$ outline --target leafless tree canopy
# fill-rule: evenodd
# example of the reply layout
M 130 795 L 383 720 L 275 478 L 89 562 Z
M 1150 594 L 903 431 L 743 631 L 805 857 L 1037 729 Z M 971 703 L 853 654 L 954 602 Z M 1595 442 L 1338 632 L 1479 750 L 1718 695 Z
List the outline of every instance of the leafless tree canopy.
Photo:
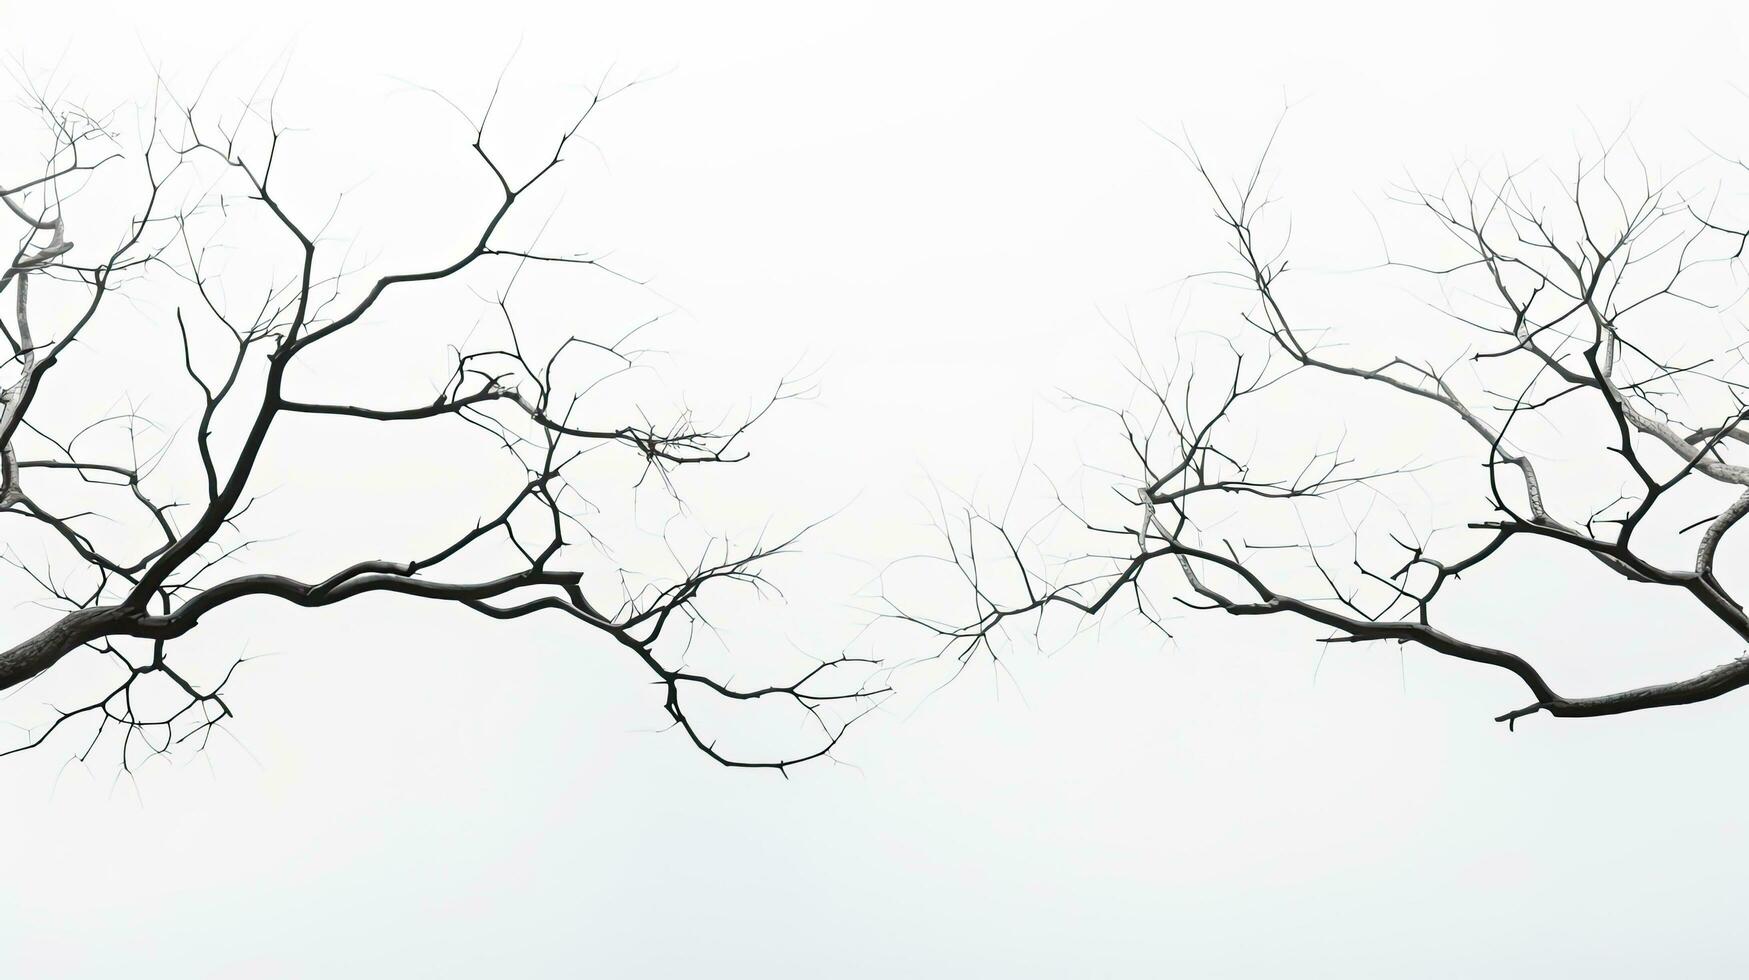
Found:
M 39 171 L 0 176 L 0 196 L 19 241 L 0 278 L 6 358 L 0 376 L 0 503 L 10 575 L 40 601 L 10 617 L 0 656 L 0 691 L 51 671 L 81 670 L 90 694 L 27 726 L 13 753 L 67 734 L 81 753 L 116 745 L 124 767 L 206 737 L 232 713 L 231 670 L 200 677 L 183 668 L 175 644 L 217 608 L 252 599 L 323 608 L 375 593 L 450 604 L 502 621 L 546 613 L 643 665 L 663 694 L 664 711 L 700 750 L 723 765 L 781 768 L 824 755 L 883 694 L 870 661 L 840 653 L 774 681 L 744 684 L 734 671 L 686 666 L 704 594 L 765 591 L 764 565 L 795 539 L 737 549 L 717 539 L 689 551 L 663 527 L 673 568 L 628 568 L 596 532 L 635 516 L 600 512 L 605 480 L 679 504 L 678 473 L 741 460 L 747 428 L 798 387 L 780 383 L 729 425 L 704 424 L 682 407 L 653 422 L 638 398 L 602 401 L 600 392 L 644 378 L 635 328 L 610 342 L 563 331 L 551 341 L 519 319 L 511 288 L 526 274 L 617 277 L 590 254 L 538 246 L 569 151 L 605 97 L 596 94 L 534 160 L 508 161 L 493 151 L 490 103 L 459 146 L 491 207 L 447 221 L 456 241 L 443 261 L 409 271 L 365 272 L 283 176 L 289 136 L 269 100 L 218 112 L 159 87 L 131 125 L 30 94 L 42 147 Z M 1264 165 L 1227 182 L 1186 149 L 1236 261 L 1214 277 L 1245 295 L 1235 330 L 1162 368 L 1136 343 L 1132 401 L 1101 406 L 1125 456 L 1097 506 L 1058 504 L 1087 545 L 1064 547 L 1044 523 L 1018 528 L 1006 510 L 943 526 L 955 591 L 967 605 L 947 612 L 899 603 L 897 616 L 934 632 L 944 653 L 968 661 L 1018 625 L 1127 607 L 1162 625 L 1163 601 L 1245 617 L 1285 614 L 1323 627 L 1325 643 L 1393 642 L 1505 671 L 1529 696 L 1497 719 L 1607 715 L 1708 700 L 1749 684 L 1749 657 L 1643 688 L 1560 694 L 1532 650 L 1507 650 L 1465 635 L 1434 612 L 1455 579 L 1524 556 L 1527 539 L 1581 556 L 1633 587 L 1672 591 L 1730 635 L 1749 641 L 1749 618 L 1719 557 L 1749 507 L 1749 391 L 1737 303 L 1749 228 L 1725 215 L 1723 190 L 1688 179 L 1657 180 L 1633 152 L 1612 143 L 1562 168 L 1463 167 L 1436 190 L 1410 184 L 1394 196 L 1433 233 L 1379 269 L 1437 287 L 1431 322 L 1459 337 L 1454 348 L 1408 322 L 1367 340 L 1305 305 Z M 328 435 L 442 426 L 442 468 L 513 472 L 513 489 L 482 511 L 439 479 L 428 492 L 455 509 L 440 537 L 414 554 L 335 553 L 315 576 L 260 564 L 251 519 L 264 467 L 301 426 L 328 426 Z M 310 393 L 323 368 L 347 360 L 346 340 L 384 329 L 400 296 L 465 283 L 486 313 L 423 401 L 390 404 L 375 387 L 341 399 Z M 1366 396 L 1428 414 L 1429 440 L 1476 464 L 1360 462 L 1343 446 L 1305 453 L 1266 437 L 1295 419 L 1343 416 L 1347 399 Z M 1481 506 L 1455 528 L 1377 522 L 1339 543 L 1282 537 L 1314 508 L 1438 475 Z M 720 733 L 698 721 L 703 703 L 802 724 L 805 746 L 759 754 L 719 748 Z M 132 350 L 120 391 L 92 352 Z M 281 273 L 258 290 L 233 261 L 240 254 Z M 1588 481 L 1549 477 L 1576 457 Z M 362 509 L 374 488 L 347 487 Z
M 683 666 L 701 594 L 763 589 L 762 567 L 792 542 L 695 548 L 671 570 L 619 568 L 597 543 L 591 524 L 597 481 L 627 476 L 655 494 L 675 494 L 674 471 L 739 461 L 746 425 L 797 389 L 787 383 L 753 402 L 742 423 L 705 426 L 684 410 L 663 424 L 632 412 L 603 419 L 594 392 L 647 377 L 628 338 L 613 343 L 573 336 L 541 345 L 517 319 L 509 285 L 533 269 L 579 276 L 612 275 L 587 254 L 538 250 L 520 228 L 546 208 L 601 94 L 555 131 L 543 158 L 508 162 L 494 154 L 489 106 L 456 147 L 494 203 L 482 216 L 457 207 L 448 259 L 431 267 L 365 275 L 324 231 L 329 212 L 307 213 L 308 189 L 288 198 L 277 162 L 297 149 L 267 100 L 220 112 L 161 88 L 138 110 L 98 116 L 33 93 L 28 100 L 40 124 L 41 171 L 0 176 L 0 196 L 19 241 L 0 278 L 6 358 L 0 380 L 0 507 L 14 580 L 38 591 L 38 608 L 9 611 L 0 657 L 0 689 L 14 688 L 47 671 L 81 670 L 91 685 L 88 701 L 54 707 L 10 751 L 67 736 L 78 751 L 117 745 L 124 765 L 206 736 L 232 712 L 231 674 L 192 676 L 179 669 L 175 643 L 221 606 L 256 599 L 327 608 L 376 592 L 459 606 L 502 621 L 539 614 L 576 623 L 584 636 L 641 662 L 661 691 L 667 715 L 703 751 L 724 765 L 782 767 L 827 753 L 876 695 L 859 660 L 835 656 L 775 682 L 744 684 Z M 251 505 L 262 491 L 254 477 L 292 429 L 322 424 L 336 439 L 382 427 L 444 427 L 443 472 L 514 472 L 515 491 L 478 513 L 459 491 L 440 539 L 418 554 L 333 554 L 324 573 L 307 579 L 252 565 Z M 488 311 L 431 401 L 384 405 L 373 389 L 331 402 L 300 393 L 322 364 L 344 356 L 345 340 L 396 316 L 389 299 L 464 280 Z M 756 714 L 776 711 L 804 729 L 803 747 L 759 756 L 722 749 L 691 713 L 708 700 Z M 91 354 L 122 344 L 166 352 L 167 372 L 142 359 L 122 392 L 91 373 Z M 227 278 L 238 254 L 295 272 L 259 291 Z M 368 484 L 350 487 L 361 508 L 383 505 Z M 615 453 L 637 465 L 617 469 L 601 461 Z M 30 699 L 14 691 L 5 704 L 22 711 Z M 437 479 L 428 492 L 442 500 L 451 492 Z
M 1736 637 L 1749 640 L 1749 620 L 1720 548 L 1749 509 L 1749 433 L 1741 323 L 1734 316 L 1748 232 L 1721 214 L 1743 167 L 1726 163 L 1722 187 L 1686 173 L 1660 181 L 1625 142 L 1604 143 L 1566 167 L 1464 167 L 1436 190 L 1410 184 L 1392 196 L 1421 217 L 1412 261 L 1395 238 L 1382 274 L 1417 278 L 1438 297 L 1419 322 L 1392 322 L 1382 342 L 1342 326 L 1365 308 L 1305 313 L 1282 205 L 1269 194 L 1265 163 L 1236 181 L 1213 173 L 1193 148 L 1184 151 L 1231 246 L 1234 263 L 1214 277 L 1247 295 L 1238 329 L 1164 373 L 1139 359 L 1137 400 L 1108 407 L 1128 453 L 1105 504 L 1070 508 L 1080 529 L 1109 543 L 1050 560 L 1039 534 L 978 513 L 948 528 L 949 554 L 971 612 L 903 614 L 935 631 L 953 655 L 969 657 L 1018 624 L 1036 624 L 1057 609 L 1079 618 L 1113 608 L 1137 610 L 1159 622 L 1162 599 L 1242 617 L 1281 615 L 1312 621 L 1333 644 L 1389 641 L 1505 671 L 1528 697 L 1498 718 L 1598 716 L 1705 701 L 1749 684 L 1749 657 L 1643 688 L 1579 695 L 1564 693 L 1538 668 L 1539 650 L 1505 650 L 1464 636 L 1434 611 L 1453 581 L 1490 563 L 1535 562 L 1525 538 L 1581 554 L 1637 588 L 1673 590 Z M 1299 416 L 1342 420 L 1349 399 L 1428 416 L 1427 443 L 1474 461 L 1474 468 L 1366 466 L 1339 448 L 1288 459 L 1253 459 L 1271 430 Z M 1341 542 L 1277 537 L 1294 513 L 1434 474 L 1460 483 L 1450 495 L 1480 502 L 1462 527 L 1405 531 L 1379 518 Z M 1593 474 L 1554 493 L 1545 470 L 1556 465 Z M 1431 340 L 1440 329 L 1459 335 L 1449 350 Z M 1548 617 L 1585 614 L 1550 608 Z

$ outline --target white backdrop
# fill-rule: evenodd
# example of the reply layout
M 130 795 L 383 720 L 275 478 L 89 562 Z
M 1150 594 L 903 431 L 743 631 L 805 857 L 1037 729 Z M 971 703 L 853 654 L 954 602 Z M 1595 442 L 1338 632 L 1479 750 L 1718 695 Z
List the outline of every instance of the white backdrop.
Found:
M 1381 649 L 1319 651 L 1299 625 L 1184 618 L 1173 644 L 1119 619 L 1051 657 L 1022 649 L 925 699 L 913 688 L 851 737 L 840 757 L 778 776 L 718 770 L 669 732 L 645 675 L 587 637 L 550 620 L 501 625 L 389 601 L 307 614 L 263 603 L 213 618 L 194 643 L 262 654 L 233 688 L 241 716 L 209 753 L 120 778 L 111 762 L 66 765 L 67 744 L 0 765 L 0 971 L 9 976 L 1307 976 L 1735 975 L 1749 963 L 1740 934 L 1746 793 L 1735 749 L 1749 729 L 1745 698 L 1590 722 L 1529 718 L 1514 735 L 1488 719 L 1525 699 L 1508 676 Z M 0 3 L 0 47 L 99 105 L 143 98 L 154 62 L 177 84 L 239 94 L 284 57 L 281 115 L 304 131 L 309 200 L 346 189 L 363 252 L 382 262 L 449 197 L 463 135 L 415 82 L 477 107 L 508 60 L 505 131 L 542 137 L 604 73 L 655 76 L 590 124 L 571 228 L 678 310 L 660 336 L 691 399 L 723 405 L 799 360 L 818 369 L 821 396 L 770 417 L 747 465 L 697 478 L 701 513 L 729 531 L 839 514 L 779 576 L 791 600 L 730 628 L 731 642 L 914 655 L 901 632 L 863 634 L 852 594 L 886 563 L 928 544 L 932 484 L 986 497 L 1007 492 L 1024 455 L 1058 472 L 1094 461 L 1056 391 L 1124 391 L 1111 318 L 1158 337 L 1195 322 L 1198 304 L 1174 284 L 1222 261 L 1218 231 L 1186 167 L 1152 130 L 1187 128 L 1220 167 L 1245 167 L 1286 101 L 1294 102 L 1274 167 L 1305 266 L 1350 270 L 1378 259 L 1368 206 L 1404 172 L 1440 178 L 1458 159 L 1558 158 L 1587 133 L 1635 118 L 1640 152 L 1672 170 L 1701 157 L 1701 142 L 1748 154 L 1738 73 L 1748 35 L 1732 4 L 1588 5 L 1458 4 L 1060 5 L 594 3 L 457 5 L 307 2 L 268 12 L 230 4 Z M 1473 634 L 1550 651 L 1558 686 L 1650 681 L 1691 664 L 1661 646 L 1691 636 L 1702 666 L 1741 654 L 1652 595 L 1599 603 L 1588 574 L 1527 555 L 1517 574 L 1453 596 Z M 294 561 L 362 529 L 415 541 L 439 509 L 416 501 L 285 539 Z M 401 458 L 360 452 L 333 489 L 401 486 Z M 1392 283 L 1354 275 L 1355 308 L 1395 294 Z M 1410 447 L 1422 436 L 1410 421 L 1385 426 L 1377 445 Z M 1580 613 L 1558 630 L 1530 614 L 1561 602 Z M 555 319 L 596 315 L 552 300 Z

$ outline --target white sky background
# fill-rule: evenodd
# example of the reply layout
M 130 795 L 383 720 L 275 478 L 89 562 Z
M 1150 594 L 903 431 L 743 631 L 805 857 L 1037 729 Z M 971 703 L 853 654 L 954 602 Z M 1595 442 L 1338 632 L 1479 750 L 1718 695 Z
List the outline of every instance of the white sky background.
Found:
M 1527 698 L 1507 675 L 1381 648 L 1319 649 L 1304 625 L 1185 617 L 1174 645 L 1123 619 L 1050 658 L 1022 647 L 919 704 L 924 678 L 827 761 L 778 776 L 717 769 L 669 732 L 647 677 L 594 639 L 552 619 L 505 626 L 388 600 L 303 614 L 262 602 L 203 624 L 192 650 L 262 653 L 233 687 L 241 716 L 209 754 L 120 779 L 109 762 L 64 767 L 68 743 L 3 766 L 0 963 L 6 976 L 977 975 L 1387 976 L 1733 974 L 1749 964 L 1738 929 L 1749 857 L 1738 833 L 1748 797 L 1735 748 L 1749 732 L 1743 698 L 1598 721 L 1527 720 L 1514 735 L 1488 719 Z M 612 330 L 639 309 L 676 309 L 659 335 L 692 402 L 732 408 L 798 360 L 816 369 L 822 394 L 766 420 L 743 467 L 687 474 L 688 495 L 719 531 L 795 525 L 841 509 L 803 556 L 773 569 L 791 600 L 731 620 L 730 648 L 841 649 L 860 624 L 846 597 L 884 564 L 927 545 L 931 482 L 1000 504 L 1026 453 L 1056 474 L 1103 461 L 1056 390 L 1119 398 L 1128 390 L 1109 318 L 1163 344 L 1177 331 L 1230 328 L 1220 296 L 1176 285 L 1226 257 L 1191 172 L 1149 128 L 1188 129 L 1219 170 L 1247 167 L 1287 98 L 1294 101 L 1272 169 L 1325 317 L 1404 332 L 1400 281 L 1352 270 L 1380 259 L 1369 208 L 1405 172 L 1437 182 L 1460 160 L 1565 161 L 1592 125 L 1613 132 L 1632 114 L 1640 153 L 1668 172 L 1719 149 L 1749 154 L 1739 82 L 1746 28 L 1728 4 L 1526 9 L 1522 4 L 1121 5 L 986 10 L 929 5 L 497 4 L 453 8 L 306 1 L 252 23 L 232 5 L 0 3 L 0 47 L 102 106 L 144 97 L 154 59 L 177 85 L 243 92 L 279 57 L 290 57 L 280 112 L 303 132 L 289 148 L 314 214 L 344 190 L 361 254 L 397 270 L 441 247 L 467 137 L 415 81 L 477 108 L 514 50 L 499 130 L 512 148 L 545 139 L 603 73 L 661 76 L 604 108 L 571 175 L 566 245 L 608 251 L 660 297 L 536 291 L 527 314 Z M 1688 609 L 1523 552 L 1514 571 L 1453 595 L 1469 634 L 1548 653 L 1557 688 L 1598 689 L 1669 678 L 1743 652 L 1682 618 Z M 408 472 L 412 437 L 309 472 L 292 459 L 277 472 L 316 497 L 370 487 L 377 509 L 325 528 L 296 526 L 292 502 L 265 511 L 285 560 L 321 567 L 346 540 L 416 541 L 445 510 Z M 1446 455 L 1414 417 L 1349 419 L 1383 464 Z M 1302 423 L 1309 440 L 1341 434 L 1344 390 Z M 892 658 L 915 654 L 921 641 L 890 630 L 857 640 Z M 412 393 L 443 365 L 436 353 L 404 374 Z M 335 366 L 335 386 L 369 379 Z

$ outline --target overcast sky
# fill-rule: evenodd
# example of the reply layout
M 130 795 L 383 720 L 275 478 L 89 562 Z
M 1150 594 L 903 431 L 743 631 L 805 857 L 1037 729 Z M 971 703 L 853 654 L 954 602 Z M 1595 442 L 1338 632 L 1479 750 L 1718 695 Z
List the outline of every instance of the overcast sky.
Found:
M 202 626 L 207 651 L 259 654 L 232 689 L 239 716 L 212 749 L 121 778 L 110 760 L 66 764 L 70 744 L 0 765 L 0 971 L 9 976 L 1359 976 L 1734 975 L 1749 965 L 1739 930 L 1749 856 L 1739 833 L 1749 798 L 1736 749 L 1749 735 L 1749 699 L 1588 722 L 1530 718 L 1514 735 L 1489 719 L 1525 700 L 1508 676 L 1389 649 L 1320 649 L 1305 626 L 1183 617 L 1172 641 L 1120 617 L 1052 654 L 1021 646 L 926 698 L 927 670 L 828 760 L 779 776 L 718 769 L 669 731 L 647 674 L 568 624 L 533 619 L 507 627 L 402 602 L 304 613 L 263 604 Z M 0 3 L 0 46 L 26 70 L 97 106 L 146 100 L 154 63 L 174 85 L 238 97 L 285 65 L 280 102 L 311 211 L 351 201 L 336 227 L 385 270 L 440 232 L 468 135 L 424 86 L 476 108 L 509 64 L 501 125 L 511 148 L 544 141 L 601 80 L 648 79 L 592 118 L 565 203 L 569 237 L 651 285 L 638 295 L 535 292 L 529 313 L 610 332 L 643 309 L 669 313 L 658 338 L 689 401 L 731 409 L 799 363 L 820 391 L 762 422 L 749 463 L 686 484 L 700 520 L 730 534 L 835 516 L 776 577 L 789 601 L 732 614 L 728 642 L 905 657 L 922 652 L 900 631 L 863 632 L 871 577 L 929 542 L 936 488 L 998 501 L 1030 465 L 1073 475 L 1102 462 L 1061 392 L 1120 398 L 1128 389 L 1115 322 L 1165 346 L 1226 308 L 1183 282 L 1225 261 L 1207 202 L 1161 132 L 1188 132 L 1218 169 L 1244 169 L 1290 103 L 1271 173 L 1325 307 L 1374 322 L 1398 286 L 1357 272 L 1381 258 L 1372 213 L 1405 174 L 1438 181 L 1459 161 L 1554 159 L 1628 122 L 1649 165 L 1671 173 L 1717 149 L 1749 155 L 1740 72 L 1749 30 L 1734 4 L 1128 4 L 298 3 L 269 13 L 224 3 Z M 1528 554 L 1512 573 L 1454 599 L 1474 633 L 1549 650 L 1574 688 L 1648 682 L 1743 653 L 1682 619 L 1685 609 Z M 367 491 L 391 502 L 317 528 L 270 504 L 279 554 L 321 565 L 330 546 L 368 532 L 416 542 L 443 501 L 406 497 L 405 447 L 381 446 L 284 479 L 336 494 Z M 1384 419 L 1373 448 L 1415 447 L 1415 420 Z M 370 375 L 336 367 L 335 385 Z

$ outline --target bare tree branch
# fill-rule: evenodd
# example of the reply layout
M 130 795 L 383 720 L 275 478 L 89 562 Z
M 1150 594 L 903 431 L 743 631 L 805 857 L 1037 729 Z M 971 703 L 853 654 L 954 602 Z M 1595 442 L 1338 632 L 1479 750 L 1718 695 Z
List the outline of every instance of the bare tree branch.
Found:
M 1742 337 L 1715 352 L 1693 353 L 1705 334 L 1679 326 L 1678 310 L 1709 311 L 1689 290 L 1730 285 L 1706 274 L 1735 267 L 1747 238 L 1698 201 L 1640 170 L 1630 177 L 1609 150 L 1545 181 L 1515 171 L 1496 176 L 1466 168 L 1438 193 L 1411 186 L 1395 197 L 1431 220 L 1447 254 L 1433 262 L 1386 262 L 1439 283 L 1442 297 L 1465 297 L 1444 312 L 1472 335 L 1459 361 L 1400 350 L 1373 360 L 1338 349 L 1331 330 L 1306 328 L 1295 314 L 1285 236 L 1269 220 L 1264 160 L 1229 188 L 1187 143 L 1181 149 L 1209 195 L 1237 262 L 1219 277 L 1250 294 L 1241 321 L 1261 344 L 1255 351 L 1232 341 L 1218 391 L 1196 381 L 1209 358 L 1193 358 L 1181 376 L 1160 381 L 1140 363 L 1141 407 L 1109 407 L 1132 457 L 1117 496 L 1132 503 L 1127 521 L 1104 524 L 1075 514 L 1080 530 L 1128 544 L 1128 553 L 1082 552 L 1054 569 L 1027 535 L 1014 538 L 994 520 L 973 514 L 949 535 L 947 562 L 958 569 L 971 597 L 971 614 L 952 618 L 901 608 L 895 614 L 932 631 L 955 657 L 989 650 L 1014 621 L 1037 621 L 1055 608 L 1090 617 L 1120 604 L 1149 615 L 1156 566 L 1173 569 L 1179 603 L 1240 616 L 1286 614 L 1327 628 L 1326 642 L 1394 642 L 1509 672 L 1529 692 L 1530 704 L 1499 715 L 1506 723 L 1543 710 L 1559 718 L 1607 715 L 1708 700 L 1749 684 L 1749 656 L 1667 683 L 1591 696 L 1562 695 L 1526 655 L 1469 640 L 1432 625 L 1434 601 L 1451 581 L 1505 556 L 1507 543 L 1527 536 L 1577 551 L 1627 581 L 1684 592 L 1701 616 L 1749 641 L 1749 617 L 1718 569 L 1721 546 L 1749 509 L 1749 466 L 1729 459 L 1727 447 L 1749 441 L 1749 403 L 1740 374 Z M 1351 471 L 1349 459 L 1325 452 L 1264 477 L 1243 454 L 1247 422 L 1312 408 L 1273 400 L 1290 375 L 1304 388 L 1324 377 L 1325 406 L 1358 385 L 1431 409 L 1470 434 L 1470 452 L 1482 463 L 1488 511 L 1467 521 L 1471 549 L 1434 552 L 1419 538 L 1390 537 L 1401 558 L 1385 568 L 1368 565 L 1357 543 L 1351 560 L 1333 564 L 1323 544 L 1267 545 L 1253 537 L 1270 509 L 1297 508 L 1358 493 L 1379 494 L 1405 470 Z M 1589 451 L 1636 487 L 1599 506 L 1550 499 L 1538 452 L 1518 437 L 1530 420 L 1552 421 L 1559 411 L 1562 430 L 1597 434 L 1596 444 L 1568 435 L 1565 452 Z M 1688 567 L 1668 568 L 1649 558 L 1703 527 Z M 999 550 L 975 547 L 979 526 L 994 527 L 1007 544 Z M 1221 515 L 1211 501 L 1250 498 L 1250 509 Z M 1477 370 L 1473 387 L 1454 376 L 1457 362 Z M 1553 187 L 1560 204 L 1538 203 L 1536 192 Z M 1740 323 L 1720 315 L 1723 334 L 1741 334 Z M 1297 568 L 1278 567 L 1283 553 L 1301 557 Z
M 97 652 L 121 669 L 121 679 L 10 751 L 34 747 L 75 723 L 91 728 L 91 747 L 116 732 L 124 767 L 206 735 L 233 712 L 222 691 L 236 667 L 206 688 L 176 670 L 172 646 L 209 614 L 232 603 L 272 599 L 316 610 L 375 594 L 454 604 L 500 621 L 559 612 L 643 664 L 665 690 L 663 709 L 697 747 L 724 766 L 783 768 L 831 753 L 849 726 L 885 694 L 868 659 L 840 654 L 784 682 L 742 687 L 678 665 L 702 598 L 736 584 L 763 591 L 767 563 L 790 550 L 794 540 L 738 551 L 719 541 L 674 576 L 619 567 L 610 578 L 583 560 L 597 545 L 586 521 L 579 460 L 599 449 L 627 451 L 671 494 L 676 468 L 743 460 L 742 437 L 770 406 L 806 392 L 794 381 L 781 383 L 741 421 L 722 427 L 699 425 L 688 412 L 662 425 L 641 414 L 592 424 L 586 394 L 633 363 L 637 352 L 571 335 L 541 355 L 511 312 L 510 289 L 521 266 L 534 263 L 585 275 L 612 271 L 581 255 L 549 255 L 506 238 L 509 221 L 563 170 L 566 150 L 612 92 L 597 92 L 558 133 L 545 157 L 520 175 L 488 146 L 485 117 L 474 126 L 469 151 L 496 202 L 446 260 L 426 269 L 361 279 L 280 192 L 287 133 L 268 100 L 227 120 L 160 87 L 142 135 L 134 141 L 87 113 L 35 99 L 48 142 L 43 173 L 0 181 L 7 214 L 23 224 L 22 241 L 0 279 L 13 304 L 0 409 L 0 513 L 42 532 L 38 547 L 60 566 L 12 561 L 59 609 L 58 619 L 0 649 L 0 689 L 17 687 L 82 649 Z M 338 555 L 331 575 L 310 582 L 266 568 L 220 577 L 222 568 L 245 562 L 254 541 L 244 529 L 264 462 L 276 456 L 276 432 L 320 418 L 350 432 L 361 426 L 447 426 L 452 433 L 450 467 L 500 467 L 520 475 L 515 490 L 481 518 L 458 514 L 459 532 L 424 554 L 397 560 Z M 380 302 L 389 295 L 462 279 L 474 271 L 499 283 L 487 345 L 454 352 L 453 370 L 433 402 L 393 408 L 296 396 L 292 370 L 340 336 L 390 314 Z M 81 367 L 50 375 L 76 342 L 99 349 L 120 312 L 109 300 L 125 287 L 171 296 L 172 321 L 146 323 L 182 373 L 151 379 L 196 401 L 187 427 L 157 427 L 133 408 L 92 420 L 38 411 L 46 384 L 77 392 Z M 813 726 L 798 749 L 748 756 L 725 747 L 688 712 L 702 698 L 798 710 Z M 242 247 L 296 257 L 294 277 L 274 283 L 260 303 L 238 304 L 205 244 L 236 221 L 260 228 L 273 232 Z M 110 175 L 137 193 L 127 232 L 114 248 L 75 247 L 66 227 L 84 180 Z M 37 281 L 83 292 L 70 321 L 44 323 Z M 181 708 L 161 717 L 136 710 L 137 685 L 161 682 L 180 694 Z M 192 467 L 196 500 L 177 499 Z M 216 372 L 212 365 L 214 339 L 224 354 Z

